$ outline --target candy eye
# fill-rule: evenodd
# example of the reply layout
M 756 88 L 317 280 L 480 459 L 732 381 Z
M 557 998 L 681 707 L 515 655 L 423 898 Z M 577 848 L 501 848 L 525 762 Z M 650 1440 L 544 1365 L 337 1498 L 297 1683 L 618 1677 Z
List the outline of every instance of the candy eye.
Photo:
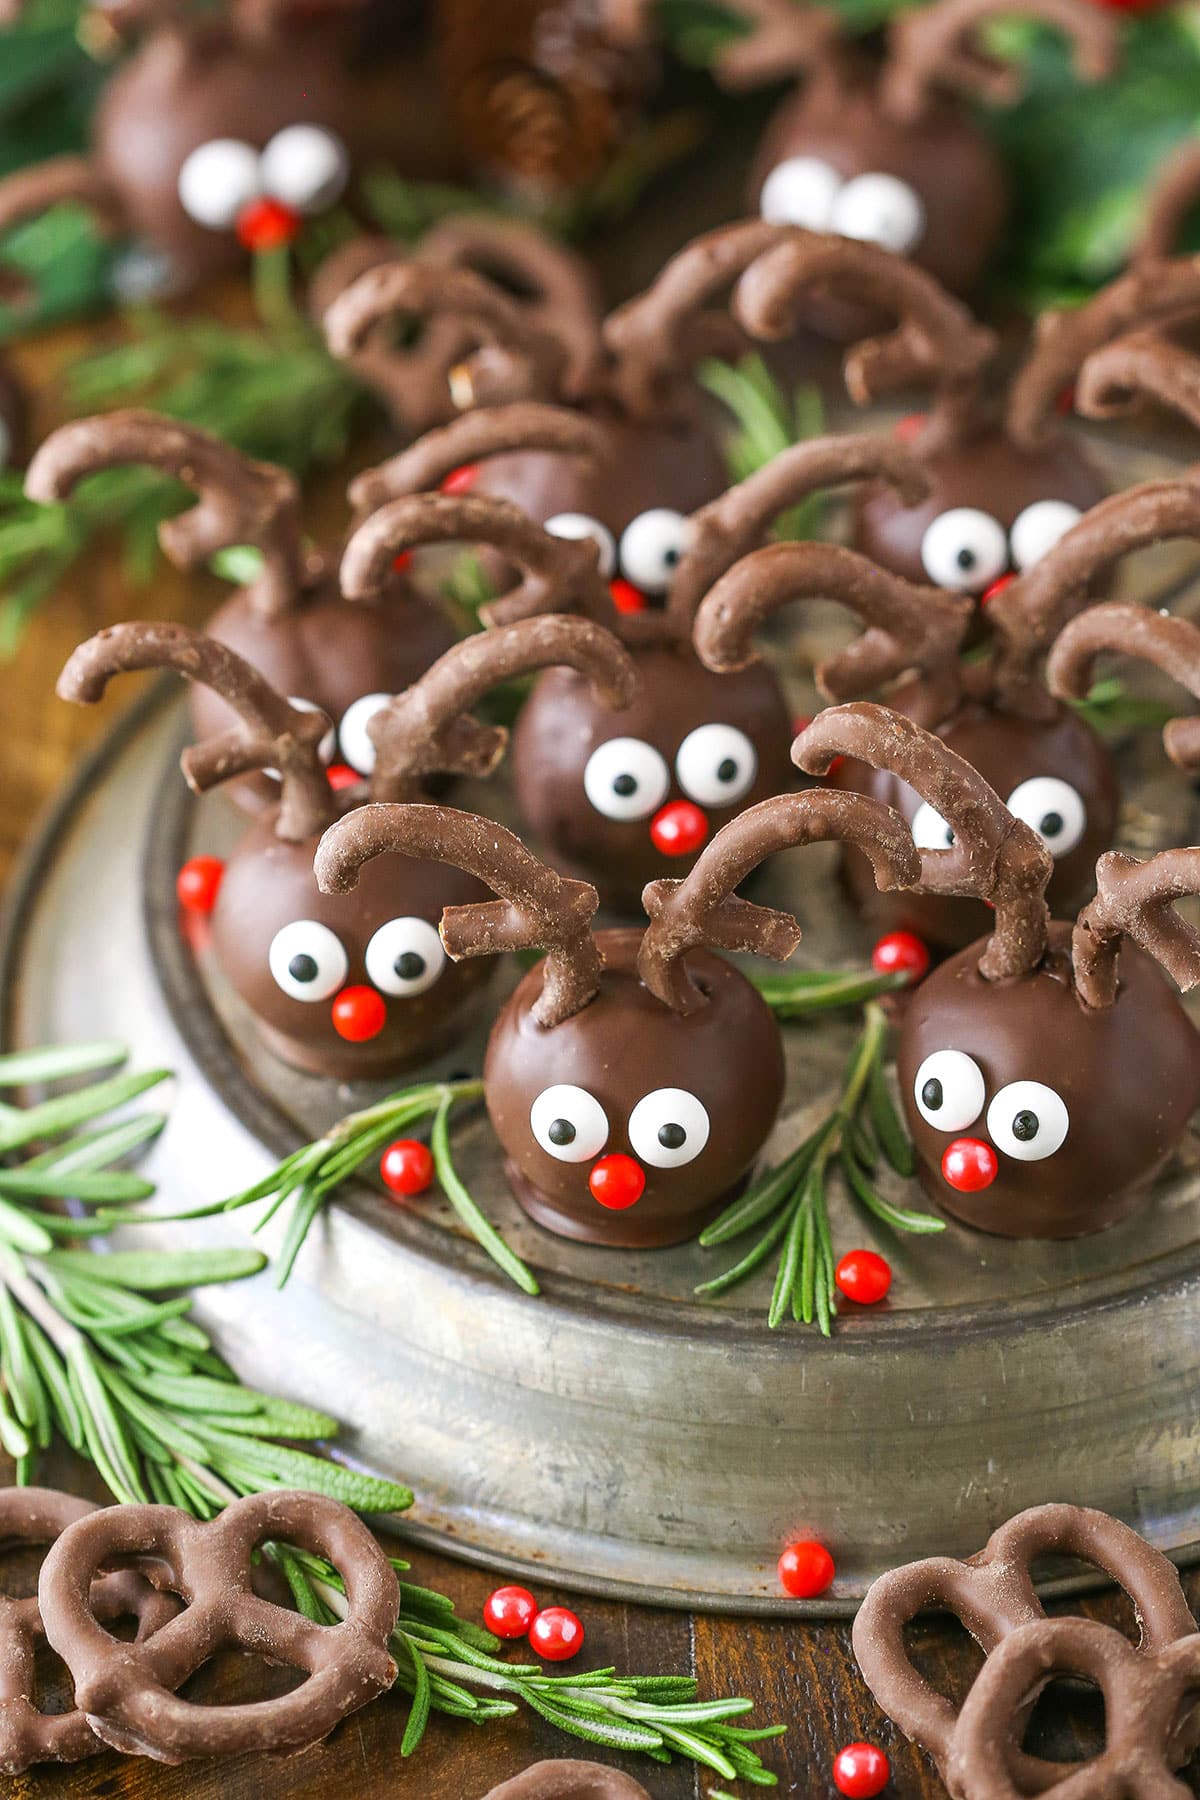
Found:
M 585 793 L 592 806 L 604 816 L 614 820 L 629 821 L 647 817 L 659 808 L 670 789 L 670 772 L 663 756 L 648 743 L 633 737 L 618 737 L 601 744 L 590 756 L 584 772 Z
M 987 1113 L 987 1129 L 996 1148 L 1013 1159 L 1027 1162 L 1043 1160 L 1054 1154 L 1062 1145 L 1068 1134 L 1070 1121 L 1067 1107 L 1058 1092 L 1036 1081 L 1017 1081 L 1002 1088 L 992 1100 Z
M 655 507 L 636 517 L 623 533 L 620 546 L 621 572 L 633 585 L 645 593 L 661 593 L 668 587 L 687 546 L 690 528 L 689 522 L 682 514 L 670 509 Z
M 326 999 L 344 985 L 348 970 L 348 959 L 344 947 L 332 930 L 317 921 L 296 920 L 283 927 L 273 938 L 268 955 L 269 968 L 278 987 L 289 996 L 302 1002 L 316 1002 Z
M 333 205 L 345 188 L 349 175 L 349 157 L 345 145 L 331 132 L 311 124 L 296 124 L 280 131 L 267 144 L 260 159 L 259 172 L 262 189 L 274 198 L 303 213 L 319 212 Z
M 838 234 L 857 240 L 871 242 L 897 254 L 907 254 L 922 238 L 925 222 L 925 208 L 917 193 L 906 183 L 888 174 L 868 173 L 849 181 L 833 201 L 829 228 Z
M 758 761 L 754 746 L 744 733 L 729 725 L 713 723 L 695 729 L 683 740 L 676 757 L 676 772 L 680 785 L 689 798 L 702 805 L 717 806 L 734 804 L 748 792 L 756 777 Z
M 1082 517 L 1081 510 L 1065 501 L 1047 500 L 1032 504 L 1021 512 L 1011 527 L 1010 540 L 1013 561 L 1018 570 L 1026 570 L 1045 556 Z
M 958 1132 L 972 1125 L 983 1110 L 986 1092 L 983 1074 L 971 1057 L 955 1049 L 935 1052 L 925 1059 L 919 1067 L 914 1083 L 914 1096 L 918 1111 L 926 1122 L 939 1131 Z
M 250 144 L 231 138 L 218 138 L 201 145 L 186 158 L 179 172 L 177 190 L 182 208 L 195 223 L 212 230 L 230 230 L 245 206 L 263 192 L 259 156 Z
M 1006 570 L 1008 559 L 1008 542 L 1003 528 L 992 516 L 974 508 L 953 508 L 942 514 L 929 525 L 922 540 L 921 555 L 924 568 L 931 581 L 943 588 L 967 592 L 982 592 Z
M 530 1113 L 530 1127 L 539 1146 L 558 1161 L 578 1163 L 590 1160 L 599 1154 L 608 1139 L 609 1127 L 607 1116 L 594 1096 L 580 1087 L 568 1084 L 558 1084 L 545 1089 L 533 1102 Z
M 327 765 L 332 762 L 337 745 L 336 731 L 331 724 L 330 728 L 320 740 L 317 748 L 320 760 Z M 300 696 L 288 696 L 290 704 L 301 711 L 315 713 L 321 713 L 325 710 L 312 701 Z
M 342 757 L 347 764 L 361 775 L 369 775 L 374 769 L 377 751 L 367 729 L 372 718 L 389 703 L 392 696 L 382 693 L 365 695 L 353 702 L 343 715 L 338 731 L 338 739 Z
M 592 539 L 599 547 L 598 569 L 602 577 L 608 581 L 615 574 L 617 557 L 616 543 L 612 533 L 597 519 L 583 513 L 565 512 L 554 516 L 545 522 L 544 529 L 550 534 L 564 539 L 575 540 Z
M 710 1135 L 710 1120 L 707 1110 L 696 1096 L 680 1088 L 662 1088 L 646 1095 L 636 1104 L 630 1116 L 628 1128 L 629 1141 L 637 1157 L 644 1163 L 656 1168 L 682 1167 L 696 1159 L 704 1149 Z
M 1034 777 L 1023 782 L 1007 797 L 1008 810 L 1035 830 L 1054 857 L 1066 855 L 1081 841 L 1086 827 L 1086 810 L 1080 794 L 1065 781 L 1051 777 Z
M 447 959 L 436 928 L 427 920 L 417 917 L 394 918 L 376 930 L 369 942 L 365 957 L 366 972 L 373 986 L 387 995 L 412 997 L 427 991 L 440 977 Z
M 841 179 L 829 165 L 817 158 L 799 156 L 789 158 L 774 167 L 767 176 L 760 192 L 760 214 L 764 221 L 775 224 L 789 224 L 821 232 L 829 228 L 835 200 L 841 187 Z
M 916 848 L 927 850 L 946 850 L 953 847 L 956 840 L 953 827 L 926 801 L 919 808 L 912 822 L 911 831 Z

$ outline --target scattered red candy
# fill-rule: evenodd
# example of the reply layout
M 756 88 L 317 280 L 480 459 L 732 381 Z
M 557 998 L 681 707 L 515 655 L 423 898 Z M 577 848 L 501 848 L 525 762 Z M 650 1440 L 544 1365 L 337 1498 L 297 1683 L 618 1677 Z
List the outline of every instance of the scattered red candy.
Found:
M 679 800 L 667 804 L 655 816 L 650 825 L 650 837 L 656 849 L 662 854 L 669 856 L 690 855 L 702 846 L 708 836 L 708 821 L 703 811 L 691 801 Z
M 262 252 L 280 248 L 291 243 L 299 233 L 302 215 L 279 200 L 266 196 L 250 202 L 238 216 L 236 228 L 239 240 L 245 249 L 254 252 Z
M 344 1040 L 355 1043 L 368 1041 L 378 1035 L 386 1023 L 386 1005 L 382 996 L 373 988 L 365 986 L 352 986 L 341 991 L 333 1000 L 331 1010 L 334 1028 Z
M 179 903 L 190 912 L 207 915 L 214 910 L 225 868 L 223 860 L 213 856 L 201 855 L 192 858 L 183 864 L 177 875 L 176 890 Z
M 835 1282 L 840 1292 L 849 1300 L 860 1305 L 875 1305 L 886 1296 L 892 1282 L 892 1272 L 889 1264 L 883 1257 L 868 1249 L 849 1250 L 839 1261 L 835 1271 Z
M 985 607 L 1008 587 L 1016 577 L 1011 571 L 1000 576 L 987 587 L 981 596 L 980 605 Z
M 834 1560 L 824 1545 L 811 1540 L 793 1542 L 786 1547 L 779 1559 L 778 1572 L 781 1584 L 787 1593 L 793 1597 L 806 1599 L 815 1598 L 827 1590 L 835 1576 Z
M 948 1146 L 942 1157 L 942 1173 L 948 1184 L 960 1192 L 969 1193 L 982 1191 L 991 1185 L 998 1173 L 998 1158 L 993 1148 L 980 1140 L 959 1137 Z
M 511 1585 L 496 1589 L 484 1603 L 483 1617 L 486 1627 L 495 1636 L 504 1640 L 512 1640 L 526 1636 L 538 1612 L 537 1604 L 533 1594 L 521 1586 Z
M 894 435 L 900 443 L 910 443 L 917 439 L 924 429 L 928 421 L 926 415 L 922 413 L 914 413 L 903 418 L 897 423 L 894 429 Z
M 538 1613 L 529 1629 L 529 1644 L 540 1658 L 551 1661 L 563 1661 L 573 1658 L 582 1648 L 584 1641 L 584 1627 L 578 1617 L 566 1607 L 551 1606 Z
M 851 1800 L 872 1800 L 884 1790 L 890 1780 L 891 1772 L 889 1760 L 878 1747 L 865 1743 L 853 1743 L 840 1750 L 833 1762 L 833 1781 L 839 1793 Z
M 392 569 L 394 573 L 403 573 L 413 561 L 413 552 L 409 550 L 403 550 L 395 554 L 392 561 Z
M 380 1174 L 385 1184 L 392 1193 L 404 1197 L 413 1197 L 426 1191 L 433 1180 L 434 1164 L 430 1150 L 423 1142 L 411 1139 L 395 1140 L 384 1152 L 380 1164 Z M 523 1590 L 497 1590 L 501 1592 L 518 1592 Z
M 620 1153 L 614 1153 L 601 1158 L 592 1168 L 589 1175 L 589 1189 L 594 1199 L 607 1210 L 624 1210 L 636 1204 L 644 1191 L 646 1179 L 644 1171 L 634 1158 Z
M 629 581 L 620 577 L 614 577 L 609 584 L 610 594 L 617 611 L 623 614 L 636 614 L 645 611 L 647 604 L 645 596 Z
M 931 958 L 927 947 L 920 937 L 908 930 L 896 930 L 880 938 L 874 947 L 871 960 L 873 969 L 880 974 L 905 973 L 911 985 L 923 978 L 930 966 Z
M 441 482 L 439 492 L 448 495 L 461 495 L 469 493 L 477 481 L 479 474 L 479 465 L 474 463 L 462 465 L 449 473 Z

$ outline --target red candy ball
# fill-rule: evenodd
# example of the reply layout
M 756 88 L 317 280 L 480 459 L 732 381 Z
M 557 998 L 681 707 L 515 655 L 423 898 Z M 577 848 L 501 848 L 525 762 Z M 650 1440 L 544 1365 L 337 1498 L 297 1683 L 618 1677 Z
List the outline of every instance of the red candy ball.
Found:
M 539 1612 L 529 1628 L 529 1644 L 538 1657 L 551 1661 L 563 1661 L 571 1659 L 582 1649 L 584 1641 L 584 1628 L 578 1617 L 566 1607 L 551 1606 Z
M 839 1793 L 851 1800 L 872 1800 L 884 1790 L 890 1780 L 891 1772 L 889 1760 L 878 1747 L 865 1743 L 855 1743 L 842 1748 L 835 1758 L 833 1766 L 833 1781 Z
M 362 775 L 348 764 L 334 763 L 329 766 L 326 771 L 328 781 L 332 791 L 339 792 L 360 784 L 363 780 Z
M 262 252 L 280 248 L 293 242 L 299 231 L 302 221 L 300 213 L 278 200 L 265 196 L 250 202 L 241 212 L 236 223 L 237 236 L 244 248 L 252 252 Z
M 202 855 L 191 858 L 183 864 L 177 875 L 176 890 L 179 903 L 189 911 L 206 915 L 211 913 L 215 906 L 225 867 L 223 860 L 213 856 Z
M 879 974 L 905 973 L 911 984 L 916 984 L 928 971 L 931 959 L 928 948 L 916 934 L 906 930 L 896 930 L 880 938 L 874 947 L 872 954 L 872 967 Z
M 691 801 L 680 800 L 669 803 L 656 814 L 650 825 L 650 837 L 656 849 L 662 854 L 669 856 L 690 855 L 702 846 L 708 834 L 708 821 L 703 811 Z
M 479 465 L 475 463 L 464 464 L 453 470 L 441 481 L 439 491 L 443 494 L 453 496 L 468 494 L 477 482 L 479 475 Z
M 890 1266 L 883 1257 L 868 1249 L 858 1249 L 847 1252 L 838 1262 L 835 1272 L 835 1282 L 841 1293 L 849 1300 L 861 1305 L 874 1305 L 885 1297 L 891 1285 L 892 1273 Z
M 483 1617 L 487 1629 L 502 1640 L 512 1640 L 526 1636 L 538 1612 L 536 1600 L 528 1590 L 519 1586 L 513 1585 L 499 1588 L 490 1595 L 484 1604 Z
M 779 1559 L 778 1568 L 779 1579 L 786 1592 L 793 1597 L 807 1599 L 815 1598 L 827 1590 L 835 1577 L 835 1563 L 825 1546 L 815 1541 L 808 1540 L 793 1543 L 787 1546 Z
M 343 989 L 333 1000 L 331 1010 L 334 1028 L 344 1040 L 354 1043 L 369 1041 L 378 1035 L 386 1023 L 386 1005 L 382 996 L 373 988 L 359 985 Z
M 942 1157 L 942 1174 L 949 1185 L 959 1192 L 970 1193 L 984 1191 L 995 1180 L 999 1169 L 998 1158 L 993 1148 L 983 1141 L 969 1138 L 958 1138 L 948 1146 Z
M 411 1198 L 424 1192 L 430 1187 L 434 1172 L 433 1158 L 428 1147 L 418 1140 L 403 1139 L 394 1141 L 384 1152 L 380 1164 L 380 1173 L 385 1184 L 394 1195 Z M 502 1593 L 524 1591 L 520 1590 L 497 1590 Z
M 615 1153 L 601 1158 L 593 1167 L 589 1175 L 589 1189 L 594 1199 L 608 1210 L 625 1210 L 638 1202 L 644 1191 L 646 1180 L 645 1173 L 635 1159 L 623 1154 Z
M 642 592 L 626 579 L 619 577 L 614 577 L 609 584 L 610 595 L 618 612 L 624 614 L 637 614 L 645 611 L 647 607 L 646 599 Z

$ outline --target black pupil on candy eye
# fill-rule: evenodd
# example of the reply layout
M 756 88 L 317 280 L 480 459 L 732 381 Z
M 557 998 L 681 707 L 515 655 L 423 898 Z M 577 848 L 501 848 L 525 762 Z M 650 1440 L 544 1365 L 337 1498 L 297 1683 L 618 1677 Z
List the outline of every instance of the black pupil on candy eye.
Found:
M 1036 1138 L 1040 1127 L 1040 1122 L 1037 1114 L 1030 1110 L 1023 1110 L 1015 1115 L 1012 1125 L 1013 1136 L 1020 1142 L 1030 1142 Z
M 944 1100 L 942 1083 L 937 1078 L 929 1078 L 922 1088 L 922 1100 L 927 1109 L 931 1111 L 937 1111 L 942 1107 Z
M 308 983 L 316 979 L 319 972 L 317 963 L 314 957 L 306 953 L 299 953 L 290 960 L 288 967 L 289 973 L 293 979 L 299 983 Z
M 726 784 L 732 782 L 738 774 L 738 765 L 735 759 L 731 757 L 725 757 L 719 764 L 716 772 L 718 780 Z
M 633 774 L 623 773 L 614 778 L 612 785 L 614 793 L 620 797 L 625 798 L 632 797 L 637 791 L 637 779 Z
M 1052 810 L 1041 818 L 1039 830 L 1043 836 L 1050 837 L 1058 836 L 1062 831 L 1064 822 L 1061 814 Z
M 664 552 L 663 561 L 667 567 L 674 568 L 678 563 L 680 559 L 680 551 L 678 547 L 671 547 Z
M 393 969 L 399 979 L 410 981 L 418 979 L 426 972 L 425 958 L 415 951 L 406 951 L 397 957 Z
M 957 552 L 955 560 L 959 568 L 965 572 L 969 572 L 975 568 L 977 560 L 976 553 L 965 545 Z
M 685 1145 L 687 1138 L 686 1130 L 680 1125 L 676 1123 L 667 1123 L 660 1127 L 657 1135 L 659 1143 L 668 1150 L 676 1150 L 681 1148 Z
M 564 1118 L 558 1118 L 552 1121 L 548 1129 L 548 1136 L 551 1142 L 557 1146 L 563 1147 L 573 1143 L 577 1135 L 575 1126 L 568 1120 Z

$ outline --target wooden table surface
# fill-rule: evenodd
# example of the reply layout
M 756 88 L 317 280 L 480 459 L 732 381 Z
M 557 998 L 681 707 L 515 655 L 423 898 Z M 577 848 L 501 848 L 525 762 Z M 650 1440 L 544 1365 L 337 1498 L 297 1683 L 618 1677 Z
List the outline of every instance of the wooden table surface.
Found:
M 855 1669 L 847 1625 L 808 1626 L 692 1616 L 583 1599 L 577 1603 L 589 1636 L 582 1666 L 613 1663 L 630 1672 L 694 1673 L 705 1696 L 743 1694 L 754 1700 L 757 1720 L 787 1723 L 787 1737 L 764 1752 L 782 1795 L 807 1800 L 835 1794 L 829 1768 L 840 1745 L 863 1738 L 879 1743 L 891 1757 L 896 1800 L 922 1800 L 945 1792 L 926 1758 L 903 1742 L 880 1714 Z M 67 1769 L 40 1769 L 10 1780 L 1 1790 L 13 1800 L 110 1800 L 119 1795 L 135 1800 L 255 1800 L 268 1787 L 273 1800 L 362 1800 L 395 1796 L 423 1800 L 472 1800 L 540 1756 L 588 1753 L 527 1714 L 480 1729 L 436 1717 L 416 1760 L 399 1762 L 406 1707 L 400 1698 L 384 1697 L 344 1724 L 326 1744 L 295 1757 L 254 1758 L 173 1768 L 110 1755 Z M 115 697 L 96 709 L 65 706 L 54 699 L 55 676 L 75 643 L 101 626 L 150 607 L 150 594 L 128 592 L 112 545 L 90 558 L 32 623 L 16 661 L 0 671 L 0 880 L 6 875 L 25 835 L 80 752 L 131 699 L 130 684 L 115 684 Z M 1033 1726 L 1035 1747 L 1062 1757 L 1094 1752 L 1101 1734 L 1097 1714 L 1076 1691 L 1039 1708 Z M 915 1632 L 921 1666 L 951 1694 L 963 1694 L 979 1657 L 960 1629 L 935 1620 Z M 452 1595 L 462 1615 L 476 1618 L 495 1577 L 422 1550 L 413 1556 L 415 1579 Z M 708 1773 L 629 1762 L 655 1800 L 697 1800 L 724 1784 Z M 152 605 L 158 616 L 202 621 L 210 596 L 203 583 L 184 582 L 164 567 L 154 583 Z M 61 332 L 20 349 L 17 363 L 36 389 L 72 351 L 79 335 Z M 254 1673 L 226 1664 L 199 1678 L 200 1688 L 225 1697 L 254 1693 Z M 47 1479 L 102 1497 L 84 1470 L 64 1459 L 49 1470 Z M 1125 1615 L 1117 1597 L 1105 1594 L 1084 1607 L 1090 1615 L 1116 1621 Z M 339 483 L 330 481 L 310 517 L 337 520 Z M 1200 1570 L 1186 1581 L 1193 1606 L 1200 1600 Z M 1195 1764 L 1190 1788 L 1200 1795 L 1200 1764 Z M 12 1477 L 0 1460 L 0 1485 Z

